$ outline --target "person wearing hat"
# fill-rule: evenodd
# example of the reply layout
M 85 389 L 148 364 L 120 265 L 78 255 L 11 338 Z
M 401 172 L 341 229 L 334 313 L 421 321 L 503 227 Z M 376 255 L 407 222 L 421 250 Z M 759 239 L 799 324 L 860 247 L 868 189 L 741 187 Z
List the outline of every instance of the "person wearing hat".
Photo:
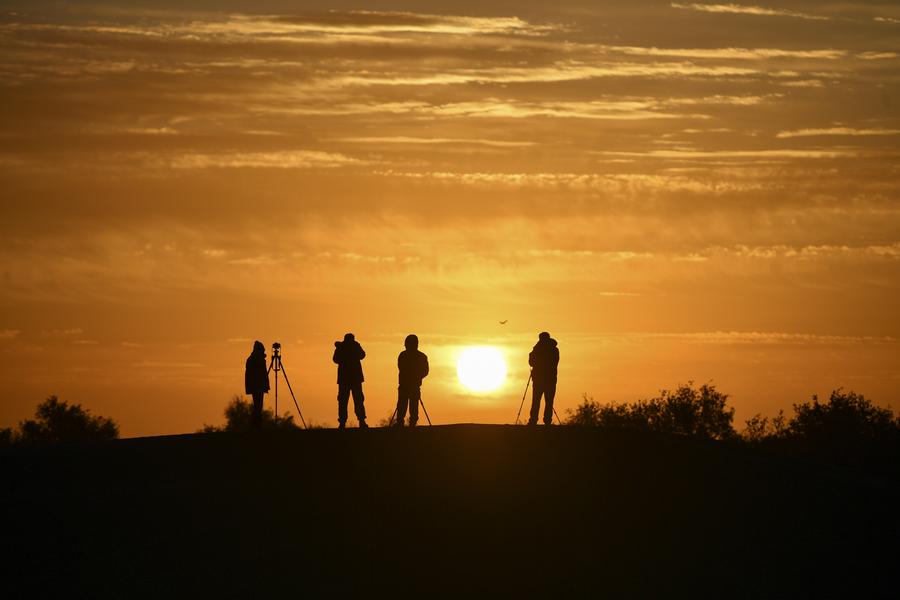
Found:
M 536 425 L 540 408 L 541 397 L 544 396 L 545 404 L 543 416 L 543 422 L 546 426 L 552 424 L 554 412 L 553 406 L 556 390 L 559 353 L 557 341 L 551 338 L 549 332 L 540 332 L 538 341 L 529 355 L 529 364 L 532 368 L 533 394 L 532 403 L 528 425 Z
M 245 362 L 245 393 L 251 395 L 253 402 L 251 425 L 255 428 L 261 427 L 262 418 L 264 394 L 270 390 L 265 347 L 262 342 L 255 340 L 252 351 Z
M 404 339 L 405 350 L 400 353 L 397 360 L 399 374 L 398 397 L 395 426 L 403 428 L 408 406 L 409 412 L 409 426 L 413 427 L 417 425 L 419 404 L 421 400 L 421 387 L 423 379 L 429 372 L 428 356 L 417 349 L 419 341 L 417 335 L 411 334 Z
M 338 365 L 337 379 L 338 387 L 338 413 L 339 429 L 344 429 L 348 416 L 348 406 L 350 395 L 352 394 L 354 405 L 354 411 L 359 423 L 359 428 L 368 428 L 366 421 L 366 416 L 362 386 L 364 379 L 361 361 L 367 355 L 352 333 L 347 333 L 342 341 L 336 341 L 333 362 Z

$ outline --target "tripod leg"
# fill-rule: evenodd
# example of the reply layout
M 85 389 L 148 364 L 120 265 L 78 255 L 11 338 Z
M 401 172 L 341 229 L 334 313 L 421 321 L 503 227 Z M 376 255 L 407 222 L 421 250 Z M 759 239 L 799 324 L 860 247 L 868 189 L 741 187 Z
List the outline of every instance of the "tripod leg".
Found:
M 553 411 L 553 412 L 556 417 L 558 424 L 562 425 L 562 422 L 554 406 Z
M 389 420 L 388 425 L 389 427 L 393 425 L 395 419 L 397 414 L 397 409 L 395 405 L 395 408 Z
M 520 418 L 521 413 L 530 383 L 531 381 L 532 375 L 530 372 L 526 387 L 523 393 L 522 402 L 521 400 L 520 407 L 516 419 L 515 424 L 518 425 Z
M 309 429 L 307 425 L 300 410 L 299 405 L 293 392 L 287 375 L 282 363 L 281 363 L 280 368 L 284 377 L 296 408 L 301 421 L 305 429 Z M 276 381 L 276 390 L 277 388 L 277 379 Z
M 429 425 L 430 426 L 432 426 L 432 423 L 425 407 L 424 401 L 420 398 L 419 401 L 421 405 Z

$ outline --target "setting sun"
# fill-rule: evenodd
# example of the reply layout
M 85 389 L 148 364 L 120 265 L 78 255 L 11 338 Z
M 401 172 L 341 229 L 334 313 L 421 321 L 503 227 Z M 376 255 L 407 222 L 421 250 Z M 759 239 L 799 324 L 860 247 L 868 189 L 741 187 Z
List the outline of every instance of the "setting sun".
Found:
M 457 372 L 459 380 L 467 389 L 473 392 L 486 392 L 495 390 L 503 384 L 507 373 L 507 367 L 502 354 L 497 348 L 486 346 L 465 348 L 457 361 Z

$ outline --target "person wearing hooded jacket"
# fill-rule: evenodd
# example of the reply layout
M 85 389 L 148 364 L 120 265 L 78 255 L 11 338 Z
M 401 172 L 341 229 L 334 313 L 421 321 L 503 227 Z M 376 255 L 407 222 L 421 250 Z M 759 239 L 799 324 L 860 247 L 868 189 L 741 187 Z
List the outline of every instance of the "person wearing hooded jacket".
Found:
M 251 395 L 253 400 L 252 418 L 251 423 L 254 428 L 261 427 L 262 417 L 264 394 L 270 390 L 265 347 L 260 341 L 255 341 L 252 350 L 245 363 L 245 393 Z
M 354 405 L 354 411 L 359 423 L 359 428 L 368 428 L 366 421 L 366 416 L 362 386 L 364 379 L 361 361 L 367 355 L 352 333 L 347 333 L 342 341 L 336 341 L 333 362 L 338 365 L 337 381 L 338 385 L 338 413 L 339 429 L 344 429 L 348 416 L 348 405 L 350 396 L 352 393 Z
M 539 333 L 539 338 L 529 355 L 529 364 L 532 368 L 533 394 L 532 403 L 528 425 L 536 425 L 540 408 L 541 396 L 545 398 L 545 406 L 543 416 L 543 422 L 546 426 L 552 424 L 554 412 L 553 406 L 556 390 L 559 353 L 557 341 L 551 338 L 548 332 Z
M 405 338 L 405 350 L 400 353 L 397 360 L 399 379 L 395 426 L 403 427 L 407 411 L 409 408 L 409 426 L 413 427 L 417 425 L 419 404 L 421 400 L 421 387 L 423 379 L 429 372 L 428 356 L 418 350 L 419 339 L 416 335 L 412 334 Z

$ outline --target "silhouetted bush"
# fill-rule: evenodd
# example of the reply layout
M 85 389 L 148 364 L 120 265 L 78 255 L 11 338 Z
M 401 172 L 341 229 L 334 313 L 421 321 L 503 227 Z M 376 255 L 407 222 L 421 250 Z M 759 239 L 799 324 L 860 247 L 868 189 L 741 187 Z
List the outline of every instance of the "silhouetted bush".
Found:
M 252 421 L 253 402 L 246 400 L 239 395 L 235 395 L 224 411 L 226 422 L 224 426 L 205 425 L 199 432 L 203 433 L 232 432 L 241 432 L 253 430 Z M 260 429 L 269 430 L 294 430 L 299 427 L 293 422 L 293 418 L 288 412 L 281 415 L 275 415 L 271 409 L 263 408 Z
M 21 422 L 17 432 L 7 429 L 0 436 L 0 443 L 21 443 L 25 444 L 113 440 L 119 437 L 118 425 L 111 419 L 100 416 L 92 416 L 89 411 L 78 404 L 71 405 L 51 395 L 48 399 L 38 405 L 35 412 L 35 419 Z
M 10 428 L 0 428 L 0 447 L 4 447 L 9 446 L 13 443 L 14 439 L 14 431 Z
M 734 409 L 726 407 L 728 396 L 720 392 L 711 384 L 705 384 L 697 388 L 690 382 L 673 391 L 663 390 L 658 397 L 630 403 L 601 405 L 584 395 L 582 405 L 569 413 L 566 423 L 572 425 L 599 426 L 624 429 L 637 429 L 677 434 L 708 439 L 731 439 L 737 436 L 732 424 Z
M 794 415 L 786 421 L 782 411 L 773 420 L 758 414 L 747 422 L 747 426 L 742 433 L 742 438 L 749 442 L 779 451 L 806 455 L 848 465 L 877 470 L 900 469 L 900 419 L 896 419 L 890 409 L 877 406 L 860 394 L 837 389 L 833 391 L 827 401 L 821 402 L 816 395 L 812 397 L 812 401 L 793 405 Z
M 783 410 L 779 410 L 778 416 L 770 418 L 758 413 L 750 419 L 746 421 L 746 427 L 741 433 L 741 438 L 750 443 L 759 443 L 773 439 L 784 439 L 787 435 L 787 422 Z
M 891 409 L 876 406 L 862 395 L 852 391 L 846 392 L 839 389 L 833 391 L 827 402 L 821 402 L 814 395 L 811 402 L 793 405 L 795 414 L 788 425 L 788 436 L 815 445 L 830 445 L 836 440 L 842 440 L 848 443 L 879 439 L 892 436 L 897 432 L 897 426 Z

